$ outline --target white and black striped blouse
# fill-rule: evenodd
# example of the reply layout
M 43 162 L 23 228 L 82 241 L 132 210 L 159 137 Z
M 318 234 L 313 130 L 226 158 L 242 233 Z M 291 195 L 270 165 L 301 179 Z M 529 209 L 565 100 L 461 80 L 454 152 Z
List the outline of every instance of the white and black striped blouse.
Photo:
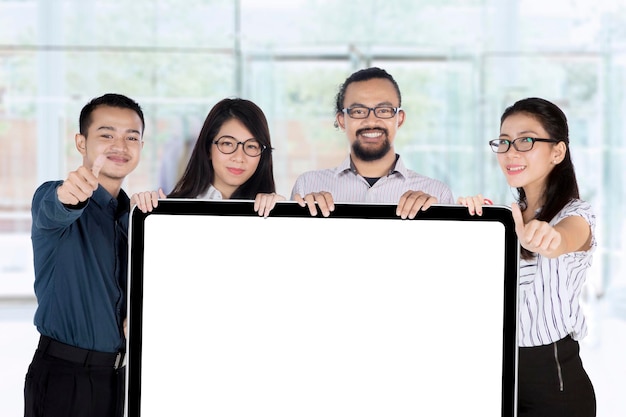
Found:
M 581 340 L 587 333 L 586 321 L 580 303 L 580 294 L 586 279 L 586 273 L 592 262 L 592 255 L 597 245 L 594 232 L 596 220 L 589 203 L 581 200 L 571 200 L 549 224 L 554 225 L 568 216 L 579 216 L 585 219 L 590 225 L 592 240 L 590 249 L 586 251 L 572 252 L 550 259 L 538 255 L 530 261 L 520 259 L 519 314 L 518 346 L 529 347 L 549 344 L 570 335 L 575 340 Z

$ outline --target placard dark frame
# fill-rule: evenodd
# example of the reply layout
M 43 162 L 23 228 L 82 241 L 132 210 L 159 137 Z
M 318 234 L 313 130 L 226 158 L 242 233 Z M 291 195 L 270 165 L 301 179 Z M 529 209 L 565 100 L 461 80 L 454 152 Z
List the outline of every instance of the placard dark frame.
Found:
M 221 201 L 209 201 L 182 199 L 160 200 L 158 207 L 149 213 L 143 213 L 137 209 L 132 211 L 129 234 L 129 302 L 130 332 L 128 340 L 127 391 L 126 405 L 128 417 L 141 417 L 142 318 L 144 242 L 145 220 L 150 216 L 171 215 L 175 216 L 196 215 L 219 216 L 258 216 L 253 210 L 253 202 L 233 200 Z M 408 221 L 433 220 L 441 221 L 498 222 L 504 226 L 504 244 L 503 296 L 504 310 L 502 381 L 502 417 L 516 417 L 517 363 L 517 297 L 519 266 L 519 246 L 510 209 L 504 206 L 486 206 L 482 216 L 471 216 L 465 207 L 448 205 L 435 205 L 424 211 L 420 211 L 415 219 Z M 395 213 L 396 206 L 383 204 L 337 204 L 331 218 L 394 219 L 402 221 Z M 270 216 L 285 217 L 310 217 L 308 210 L 292 202 L 279 202 L 272 212 Z M 319 213 L 316 219 L 325 220 Z

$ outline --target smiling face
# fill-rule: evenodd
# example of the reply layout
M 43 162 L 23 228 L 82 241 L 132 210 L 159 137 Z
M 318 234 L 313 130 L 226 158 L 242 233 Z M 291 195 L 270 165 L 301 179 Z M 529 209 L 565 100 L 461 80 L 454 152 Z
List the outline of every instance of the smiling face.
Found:
M 143 144 L 142 136 L 143 130 L 143 124 L 138 114 L 130 109 L 102 105 L 95 108 L 91 115 L 91 123 L 88 128 L 86 137 L 78 133 L 75 138 L 76 147 L 83 156 L 83 166 L 91 168 L 98 155 L 105 155 L 106 159 L 98 177 L 99 182 L 114 196 L 116 196 L 122 182 L 127 175 L 135 169 L 140 159 L 140 155 Z
M 261 156 L 251 157 L 245 154 L 242 146 L 237 146 L 236 152 L 229 154 L 223 154 L 214 143 L 211 147 L 211 153 L 210 157 L 214 170 L 214 180 L 212 185 L 221 193 L 224 199 L 229 199 L 236 189 L 250 179 L 255 172 L 259 164 Z M 233 138 L 238 142 L 243 142 L 254 137 L 247 128 L 237 119 L 230 119 L 223 124 L 213 141 L 223 137 Z
M 535 142 L 532 149 L 526 152 L 519 152 L 512 145 L 507 152 L 497 154 L 498 161 L 510 187 L 523 188 L 527 194 L 541 195 L 545 186 L 547 177 L 554 167 L 563 160 L 566 148 L 564 142 L 557 143 Z M 501 125 L 500 139 L 514 140 L 521 137 L 551 138 L 537 118 L 528 113 L 514 113 L 506 118 Z
M 404 121 L 404 113 L 401 109 L 395 116 L 389 119 L 382 119 L 375 116 L 372 110 L 366 119 L 354 119 L 344 113 L 337 114 L 337 123 L 346 133 L 352 149 L 352 156 L 364 161 L 374 161 L 382 158 L 393 151 L 393 143 L 397 130 Z M 353 82 L 347 86 L 343 104 L 344 108 L 359 106 L 370 108 L 382 106 L 400 107 L 399 98 L 394 86 L 391 81 L 381 78 L 374 78 L 366 81 Z

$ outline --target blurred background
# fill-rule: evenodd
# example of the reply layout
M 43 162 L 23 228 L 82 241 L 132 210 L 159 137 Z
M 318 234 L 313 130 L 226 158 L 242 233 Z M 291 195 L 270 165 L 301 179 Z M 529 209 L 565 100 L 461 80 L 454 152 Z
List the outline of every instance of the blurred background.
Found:
M 38 338 L 31 319 L 35 307 L 30 229 L 30 204 L 34 190 L 44 180 L 63 179 L 82 162 L 73 144 L 80 110 L 91 98 L 113 91 L 137 99 L 146 114 L 145 145 L 139 167 L 124 184 L 128 193 L 163 187 L 167 193 L 178 177 L 207 112 L 220 98 L 237 96 L 253 100 L 266 112 L 271 128 L 278 193 L 289 196 L 296 176 L 305 171 L 337 165 L 349 152 L 345 136 L 333 127 L 333 102 L 339 86 L 352 71 L 375 65 L 390 71 L 400 85 L 407 119 L 396 139 L 396 148 L 410 169 L 449 183 L 455 196 L 483 193 L 498 204 L 509 204 L 514 198 L 486 142 L 499 135 L 499 117 L 506 107 L 522 97 L 539 96 L 557 103 L 569 117 L 572 154 L 583 198 L 591 202 L 599 219 L 596 231 L 599 244 L 584 296 L 591 333 L 581 344 L 582 357 L 596 387 L 599 416 L 623 416 L 626 361 L 626 278 L 624 269 L 626 224 L 622 210 L 625 202 L 626 21 L 626 4 L 619 0 L 363 0 L 356 2 L 319 0 L 0 0 L 0 335 L 0 358 L 10 367 L 0 380 L 0 416 L 21 415 L 23 378 Z

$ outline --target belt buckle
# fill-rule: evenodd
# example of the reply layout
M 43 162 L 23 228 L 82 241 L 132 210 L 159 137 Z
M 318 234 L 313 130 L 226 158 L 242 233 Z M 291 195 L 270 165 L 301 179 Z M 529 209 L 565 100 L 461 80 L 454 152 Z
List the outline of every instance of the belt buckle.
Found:
M 122 366 L 123 366 L 124 358 L 124 353 L 122 352 L 118 352 L 116 355 L 115 361 L 113 367 L 113 368 L 117 370 L 118 369 Z

